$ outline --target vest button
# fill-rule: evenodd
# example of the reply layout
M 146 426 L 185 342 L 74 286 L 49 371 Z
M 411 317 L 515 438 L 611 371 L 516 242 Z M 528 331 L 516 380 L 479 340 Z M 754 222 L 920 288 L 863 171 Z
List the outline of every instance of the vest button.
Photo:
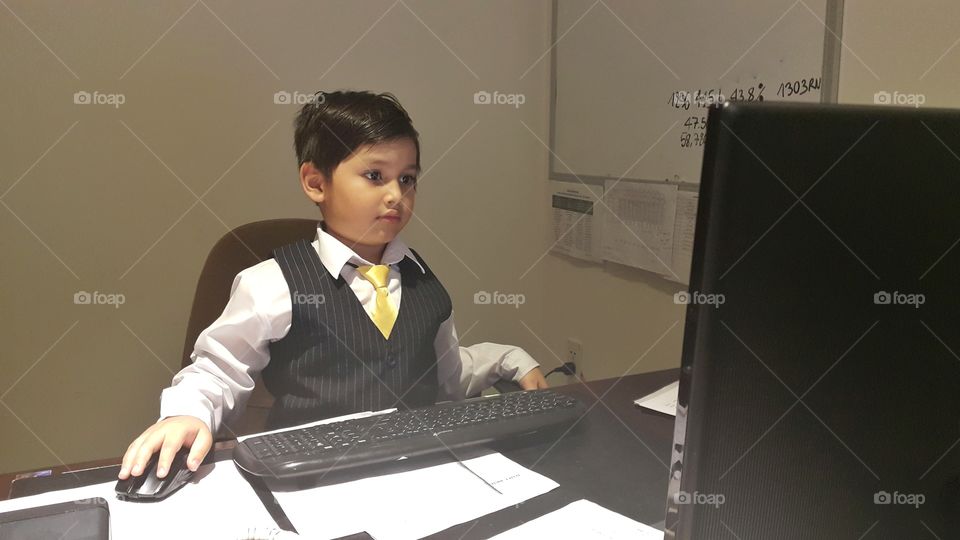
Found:
M 388 366 L 392 368 L 396 366 L 396 359 L 394 355 L 392 354 L 388 354 L 387 357 L 387 362 Z

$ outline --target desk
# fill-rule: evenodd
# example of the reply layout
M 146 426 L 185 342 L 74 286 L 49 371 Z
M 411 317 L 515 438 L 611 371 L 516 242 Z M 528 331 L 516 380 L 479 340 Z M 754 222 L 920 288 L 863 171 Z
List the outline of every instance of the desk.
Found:
M 430 537 L 437 539 L 455 538 L 470 539 L 488 538 L 579 499 L 584 498 L 643 523 L 660 526 L 664 518 L 670 451 L 673 434 L 673 418 L 636 407 L 633 401 L 679 378 L 679 369 L 656 372 L 557 387 L 553 389 L 583 400 L 589 411 L 573 430 L 559 440 L 502 452 L 509 458 L 556 481 L 561 487 L 524 503 L 451 528 Z M 103 482 L 116 478 L 118 467 L 112 466 L 80 475 L 86 483 Z M 0 498 L 9 498 L 12 486 L 21 495 L 21 489 L 11 485 L 16 473 L 0 475 Z M 230 459 L 233 442 L 218 443 L 213 456 L 214 460 Z M 70 466 L 69 470 L 119 464 L 119 457 Z M 67 475 L 58 474 L 69 469 L 63 466 L 54 468 L 55 475 L 51 482 L 63 481 L 78 482 Z M 370 538 L 366 534 L 349 538 Z M 32 482 L 35 487 L 48 481 Z

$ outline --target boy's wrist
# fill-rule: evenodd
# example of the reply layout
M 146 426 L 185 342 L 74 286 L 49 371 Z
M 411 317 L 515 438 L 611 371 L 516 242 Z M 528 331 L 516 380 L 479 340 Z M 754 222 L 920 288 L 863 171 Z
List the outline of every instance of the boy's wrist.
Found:
M 176 387 L 164 389 L 161 397 L 160 418 L 158 421 L 167 418 L 177 416 L 190 416 L 196 418 L 205 424 L 211 434 L 216 435 L 214 416 L 213 412 L 202 404 L 193 402 L 195 400 L 187 399 L 182 399 L 172 392 Z

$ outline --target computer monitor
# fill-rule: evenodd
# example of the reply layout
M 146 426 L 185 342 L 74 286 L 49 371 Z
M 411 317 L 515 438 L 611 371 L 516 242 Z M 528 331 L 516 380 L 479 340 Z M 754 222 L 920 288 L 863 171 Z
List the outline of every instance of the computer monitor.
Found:
M 683 349 L 681 382 L 665 537 L 685 539 L 960 538 L 960 150 L 960 111 L 886 107 L 769 103 L 727 103 L 709 111 Z

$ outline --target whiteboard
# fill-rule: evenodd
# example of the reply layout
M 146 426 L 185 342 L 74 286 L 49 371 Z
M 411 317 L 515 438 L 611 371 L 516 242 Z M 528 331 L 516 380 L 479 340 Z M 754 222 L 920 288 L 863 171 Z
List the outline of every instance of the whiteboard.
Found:
M 556 0 L 554 16 L 554 88 L 551 130 L 551 179 L 626 179 L 699 183 L 707 105 L 716 100 L 766 100 L 817 101 L 835 91 L 832 64 L 835 32 L 826 29 L 842 10 L 838 0 Z

